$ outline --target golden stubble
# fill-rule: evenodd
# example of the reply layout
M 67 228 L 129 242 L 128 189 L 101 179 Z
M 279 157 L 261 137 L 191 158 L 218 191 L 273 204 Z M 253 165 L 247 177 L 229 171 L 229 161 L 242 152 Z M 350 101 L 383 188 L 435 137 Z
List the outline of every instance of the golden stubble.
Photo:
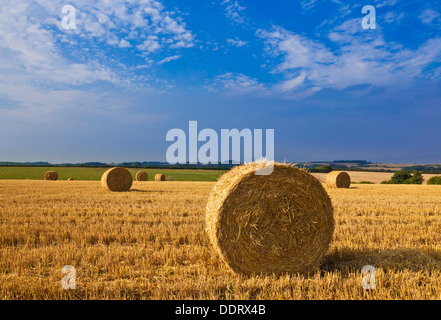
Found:
M 334 206 L 335 230 L 331 245 L 317 272 L 308 276 L 294 274 L 278 276 L 243 276 L 234 274 L 219 258 L 209 241 L 205 231 L 205 207 L 214 182 L 134 182 L 130 192 L 110 193 L 103 190 L 99 182 L 65 181 L 34 181 L 0 180 L 0 299 L 441 299 L 441 186 L 413 185 L 357 185 L 347 189 L 326 189 Z M 361 286 L 363 266 L 369 264 L 376 268 L 376 290 L 366 291 Z M 65 275 L 60 271 L 65 264 L 76 267 L 76 290 L 64 290 L 60 283 Z

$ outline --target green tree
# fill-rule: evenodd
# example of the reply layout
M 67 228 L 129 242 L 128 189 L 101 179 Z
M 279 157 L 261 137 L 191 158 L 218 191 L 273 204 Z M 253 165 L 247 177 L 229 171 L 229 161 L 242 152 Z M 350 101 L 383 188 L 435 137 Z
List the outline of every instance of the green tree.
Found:
M 318 170 L 320 172 L 328 173 L 334 170 L 332 168 L 330 165 L 325 165 L 327 166 L 319 166 L 314 169 Z
M 397 171 L 399 172 L 395 172 L 391 180 L 391 183 L 394 184 L 401 184 L 405 183 L 405 181 L 411 178 L 412 178 L 412 174 L 406 171 Z
M 423 177 L 421 172 L 416 170 L 412 172 L 414 173 L 413 174 L 411 178 L 407 179 L 404 183 L 409 184 L 422 184 L 424 180 L 424 177 Z
M 416 170 L 412 172 L 414 173 L 413 174 L 407 171 L 399 171 L 394 173 L 391 180 L 382 182 L 383 183 L 388 184 L 386 183 L 395 184 L 422 184 L 424 180 L 424 177 L 423 177 L 421 172 Z
M 441 176 L 434 176 L 430 178 L 427 182 L 428 185 L 441 185 Z

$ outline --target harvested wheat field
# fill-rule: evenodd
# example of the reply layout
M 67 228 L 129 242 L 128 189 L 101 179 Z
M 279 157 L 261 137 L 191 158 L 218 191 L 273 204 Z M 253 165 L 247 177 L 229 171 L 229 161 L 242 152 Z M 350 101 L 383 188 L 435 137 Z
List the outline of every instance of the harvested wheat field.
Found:
M 351 183 L 358 183 L 362 181 L 368 181 L 376 184 L 380 184 L 383 181 L 392 179 L 393 173 L 384 172 L 354 171 L 347 171 L 351 179 Z M 329 173 L 310 173 L 316 178 L 323 183 L 326 183 L 326 179 Z M 427 180 L 434 176 L 437 176 L 437 174 L 423 174 L 424 180 L 423 184 L 427 184 Z
M 326 189 L 334 206 L 335 229 L 330 247 L 317 271 L 310 275 L 248 276 L 235 274 L 219 259 L 205 232 L 205 207 L 214 182 L 134 182 L 130 192 L 111 193 L 102 189 L 100 182 L 58 181 L 49 184 L 45 181 L 0 180 L 0 299 L 441 299 L 441 186 L 413 185 L 357 185 L 347 189 Z M 369 291 L 363 290 L 361 269 L 365 264 L 376 267 L 376 288 Z M 60 285 L 64 275 L 61 270 L 67 264 L 76 268 L 76 289 L 66 290 Z

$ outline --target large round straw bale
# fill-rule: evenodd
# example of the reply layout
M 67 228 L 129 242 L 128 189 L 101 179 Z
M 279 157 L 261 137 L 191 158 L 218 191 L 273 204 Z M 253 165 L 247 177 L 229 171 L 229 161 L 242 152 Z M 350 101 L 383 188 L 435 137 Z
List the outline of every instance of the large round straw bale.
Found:
M 349 188 L 351 183 L 350 175 L 346 172 L 340 171 L 332 171 L 327 175 L 326 182 L 326 186 L 329 188 Z
M 136 180 L 139 181 L 148 181 L 148 174 L 144 171 L 141 171 L 137 172 L 136 176 Z
M 259 161 L 235 167 L 221 177 L 211 192 L 206 209 L 206 229 L 212 244 L 221 257 L 233 271 L 244 274 L 257 274 L 308 273 L 316 269 L 328 248 L 332 238 L 334 228 L 333 207 L 328 195 L 318 180 L 305 171 L 289 164 L 275 163 L 273 171 L 270 175 L 256 175 L 256 169 L 263 168 L 270 163 L 263 161 Z
M 44 176 L 44 179 L 47 180 L 54 180 L 54 181 L 58 179 L 58 175 L 57 172 L 53 171 L 47 171 Z
M 110 169 L 109 169 L 102 175 L 101 182 L 102 186 L 105 190 L 114 191 L 127 191 L 131 188 L 133 181 L 131 173 L 127 169 L 119 167 L 115 167 Z
M 72 178 L 68 178 L 67 181 L 74 181 L 74 179 Z
M 165 175 L 163 174 L 156 174 L 155 177 L 155 181 L 165 181 Z

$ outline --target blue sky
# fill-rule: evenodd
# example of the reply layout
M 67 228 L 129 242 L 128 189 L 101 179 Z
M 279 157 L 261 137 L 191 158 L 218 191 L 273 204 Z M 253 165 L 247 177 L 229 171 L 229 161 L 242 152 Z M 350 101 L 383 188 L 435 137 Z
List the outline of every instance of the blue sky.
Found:
M 227 0 L 215 1 L 140 1 L 73 0 L 69 2 L 56 0 L 12 1 L 0 0 L 0 161 L 48 161 L 53 163 L 97 161 L 110 162 L 135 161 L 164 161 L 169 142 L 164 138 L 170 129 L 181 128 L 188 133 L 188 121 L 197 120 L 199 128 L 226 129 L 275 129 L 275 160 L 292 162 L 343 159 L 363 159 L 380 162 L 441 163 L 441 2 L 435 1 L 372 0 L 366 2 L 321 1 L 317 0 L 293 1 L 284 0 L 262 1 Z M 70 4 L 76 8 L 76 30 L 62 29 L 62 7 Z M 373 5 L 376 10 L 376 29 L 362 29 L 363 5 Z

